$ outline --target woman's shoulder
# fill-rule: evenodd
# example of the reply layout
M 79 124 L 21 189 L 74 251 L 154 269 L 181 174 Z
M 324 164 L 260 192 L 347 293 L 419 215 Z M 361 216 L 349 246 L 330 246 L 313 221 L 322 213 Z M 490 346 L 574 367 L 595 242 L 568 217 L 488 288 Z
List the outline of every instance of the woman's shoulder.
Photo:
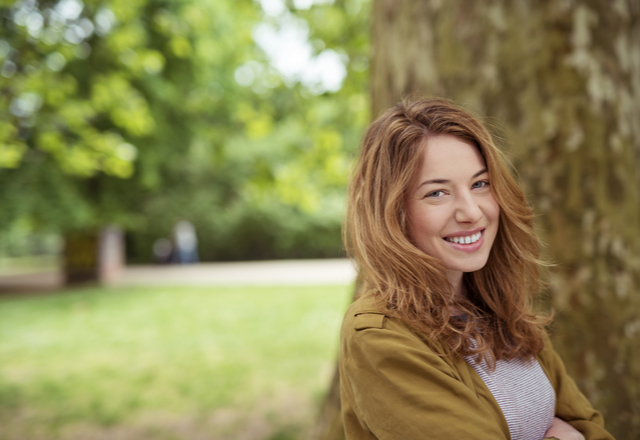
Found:
M 543 344 L 543 348 L 536 356 L 538 361 L 554 386 L 555 388 L 558 378 L 566 373 L 564 365 L 560 357 L 555 350 L 550 335 L 546 329 L 542 331 Z
M 376 302 L 375 295 L 371 292 L 366 292 L 360 296 L 350 305 L 345 314 L 342 329 L 343 336 L 354 333 L 358 331 L 369 329 L 380 329 L 384 328 L 385 320 L 391 319 L 391 314 L 383 310 Z
M 373 293 L 365 293 L 350 305 L 345 315 L 341 331 L 341 339 L 344 344 L 350 345 L 355 344 L 381 348 L 389 345 L 418 347 L 423 350 L 442 354 L 445 350 L 440 341 L 428 341 L 426 335 L 417 332 L 403 320 L 396 317 L 390 312 L 379 306 Z
M 365 292 L 356 299 L 349 307 L 345 315 L 345 320 L 349 319 L 356 320 L 357 317 L 359 321 L 369 316 L 377 316 L 382 317 L 376 319 L 381 319 L 385 317 L 389 317 L 392 315 L 377 305 L 375 296 L 373 292 Z

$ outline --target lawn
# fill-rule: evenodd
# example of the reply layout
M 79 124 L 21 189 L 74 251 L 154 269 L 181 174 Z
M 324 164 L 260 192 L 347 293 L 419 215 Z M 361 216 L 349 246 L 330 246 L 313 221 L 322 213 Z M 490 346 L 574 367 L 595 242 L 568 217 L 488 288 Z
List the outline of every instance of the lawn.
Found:
M 340 322 L 350 297 L 350 286 L 307 286 L 303 287 L 229 287 L 89 288 L 39 296 L 0 297 L 0 440 L 49 439 L 216 439 L 279 440 L 304 438 L 316 415 L 317 409 L 333 373 Z

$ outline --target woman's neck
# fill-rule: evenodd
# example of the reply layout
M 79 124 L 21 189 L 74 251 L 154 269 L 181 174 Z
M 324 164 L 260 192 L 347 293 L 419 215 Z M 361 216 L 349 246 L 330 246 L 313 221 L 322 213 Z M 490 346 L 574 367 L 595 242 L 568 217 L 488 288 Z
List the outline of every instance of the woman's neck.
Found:
M 466 297 L 467 293 L 466 287 L 463 278 L 463 272 L 459 271 L 448 271 L 446 275 L 449 282 L 453 288 L 454 294 L 453 303 L 450 307 L 450 312 L 452 316 L 458 316 L 462 315 L 462 313 L 455 304 L 462 299 Z
M 454 294 L 454 298 L 462 298 L 466 296 L 466 289 L 464 285 L 463 278 L 463 272 L 459 271 L 447 271 L 446 275 L 449 282 L 453 288 Z

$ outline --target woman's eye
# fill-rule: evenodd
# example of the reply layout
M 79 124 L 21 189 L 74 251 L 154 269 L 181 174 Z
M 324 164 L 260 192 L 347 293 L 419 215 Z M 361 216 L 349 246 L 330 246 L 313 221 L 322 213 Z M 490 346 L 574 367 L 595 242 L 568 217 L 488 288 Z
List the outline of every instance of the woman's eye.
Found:
M 434 191 L 430 193 L 429 193 L 424 197 L 429 198 L 433 198 L 442 197 L 440 196 L 444 195 L 444 191 L 440 190 L 436 191 Z
M 485 180 L 481 181 L 479 181 L 474 183 L 472 186 L 472 188 L 476 189 L 481 188 L 488 186 L 489 186 L 489 182 Z

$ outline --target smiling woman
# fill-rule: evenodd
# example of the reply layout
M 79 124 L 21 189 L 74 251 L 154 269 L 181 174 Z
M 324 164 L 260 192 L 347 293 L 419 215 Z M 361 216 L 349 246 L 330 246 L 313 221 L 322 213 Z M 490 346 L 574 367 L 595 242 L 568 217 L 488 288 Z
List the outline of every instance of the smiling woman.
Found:
M 477 148 L 450 135 L 441 135 L 428 138 L 422 149 L 422 165 L 414 185 L 415 189 L 409 188 L 409 195 L 407 203 L 408 232 L 416 246 L 426 254 L 436 258 L 442 262 L 447 269 L 447 277 L 456 292 L 462 290 L 462 276 L 464 272 L 473 272 L 482 268 L 486 263 L 497 232 L 500 208 L 492 193 L 484 159 Z
M 341 332 L 340 366 L 342 411 L 347 440 L 453 438 L 536 440 L 546 438 L 569 439 L 611 439 L 598 412 L 594 410 L 565 372 L 562 362 L 554 351 L 543 327 L 551 320 L 535 313 L 530 302 L 539 290 L 539 244 L 533 229 L 533 214 L 523 194 L 486 129 L 476 118 L 445 100 L 433 99 L 401 103 L 385 112 L 367 131 L 350 185 L 345 237 L 348 250 L 359 264 L 364 291 L 346 313 Z

